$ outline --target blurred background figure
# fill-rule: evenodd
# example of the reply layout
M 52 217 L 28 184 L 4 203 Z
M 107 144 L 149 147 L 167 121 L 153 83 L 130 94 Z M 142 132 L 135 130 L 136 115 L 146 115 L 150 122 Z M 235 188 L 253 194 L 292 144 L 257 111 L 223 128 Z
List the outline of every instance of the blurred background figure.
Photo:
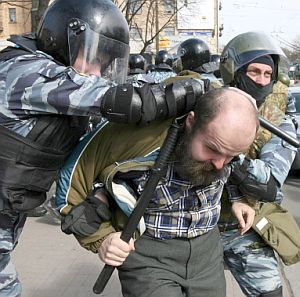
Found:
M 138 54 L 131 54 L 129 58 L 129 70 L 128 75 L 143 74 L 147 73 L 146 72 L 145 69 L 146 65 L 146 61 L 144 57 L 142 55 Z
M 155 65 L 151 63 L 147 65 L 146 68 L 146 72 L 147 74 L 152 72 L 155 71 Z
M 222 81 L 221 76 L 220 69 L 219 71 L 220 63 L 220 56 L 222 55 L 218 54 L 212 54 L 211 57 L 211 62 L 214 63 L 217 68 L 217 69 L 213 71 L 215 72 L 213 72 L 216 77 L 217 78 L 221 81 Z
M 209 84 L 211 85 L 211 88 L 221 87 L 222 85 L 218 80 L 214 74 L 218 69 L 217 63 L 211 61 L 211 55 L 210 50 L 207 44 L 203 40 L 196 38 L 191 38 L 182 42 L 179 46 L 177 51 L 178 59 L 181 61 L 176 61 L 177 69 L 180 64 L 182 71 L 177 75 L 192 75 L 193 73 L 197 73 L 201 75 L 199 78 L 209 80 Z
M 153 78 L 147 75 L 146 74 L 146 67 L 147 61 L 142 54 L 131 54 L 129 58 L 128 67 L 129 67 L 128 72 L 127 79 L 127 83 L 131 83 L 136 86 L 138 86 L 146 82 L 149 83 L 153 83 L 155 82 Z
M 173 69 L 173 55 L 172 55 L 165 50 L 160 50 L 157 54 L 155 58 L 155 68 L 154 70 L 150 72 L 146 75 L 153 79 L 155 83 L 159 83 L 167 79 L 168 78 L 176 76 L 176 74 Z

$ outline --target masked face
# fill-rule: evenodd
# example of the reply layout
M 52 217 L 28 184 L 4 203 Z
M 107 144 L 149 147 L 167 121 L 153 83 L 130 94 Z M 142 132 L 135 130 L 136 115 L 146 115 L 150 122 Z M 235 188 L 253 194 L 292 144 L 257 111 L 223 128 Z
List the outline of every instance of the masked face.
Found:
M 248 65 L 246 73 L 248 77 L 250 77 L 253 81 L 262 86 L 266 86 L 266 85 L 270 84 L 270 83 L 272 79 L 273 68 L 269 65 L 258 63 L 252 63 Z
M 206 186 L 219 179 L 223 177 L 227 174 L 228 170 L 228 165 L 224 165 L 223 169 L 217 169 L 211 162 L 207 161 L 201 161 L 195 160 L 192 156 L 191 150 L 192 136 L 190 132 L 186 131 L 180 138 L 176 147 L 175 152 L 176 159 L 175 168 L 176 172 L 183 178 L 191 182 L 195 186 L 199 186 L 201 185 Z
M 235 77 L 236 84 L 238 88 L 244 91 L 257 100 L 257 106 L 260 106 L 264 101 L 267 96 L 272 93 L 274 81 L 273 78 L 273 70 L 271 66 L 265 64 L 259 63 L 252 63 L 247 66 L 247 69 L 243 68 L 239 71 L 237 73 Z

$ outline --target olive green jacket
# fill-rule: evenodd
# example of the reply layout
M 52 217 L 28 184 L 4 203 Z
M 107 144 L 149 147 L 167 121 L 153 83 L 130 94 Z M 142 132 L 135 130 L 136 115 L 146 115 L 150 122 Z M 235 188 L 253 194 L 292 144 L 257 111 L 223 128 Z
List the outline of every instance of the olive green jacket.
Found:
M 167 134 L 168 129 L 171 125 L 172 119 L 158 122 L 145 126 L 112 123 L 106 122 L 83 148 L 80 149 L 80 156 L 75 156 L 76 162 L 71 170 L 67 161 L 66 168 L 68 171 L 67 177 L 69 185 L 66 191 L 65 204 L 61 209 L 61 215 L 67 215 L 73 206 L 77 205 L 85 200 L 87 196 L 91 191 L 95 182 L 103 183 L 112 196 L 118 189 L 113 183 L 113 177 L 118 171 L 125 172 L 131 170 L 147 170 L 154 164 L 155 158 L 146 158 L 151 155 L 160 148 Z M 87 249 L 96 252 L 104 239 L 111 233 L 120 230 L 127 219 L 121 209 L 113 213 L 113 217 L 111 222 L 104 222 L 94 234 L 86 237 L 76 237 L 80 244 Z M 64 173 L 64 168 L 62 170 L 60 179 L 63 179 Z M 134 207 L 135 201 L 131 201 L 131 207 Z M 74 156 L 70 156 L 69 160 L 74 159 Z

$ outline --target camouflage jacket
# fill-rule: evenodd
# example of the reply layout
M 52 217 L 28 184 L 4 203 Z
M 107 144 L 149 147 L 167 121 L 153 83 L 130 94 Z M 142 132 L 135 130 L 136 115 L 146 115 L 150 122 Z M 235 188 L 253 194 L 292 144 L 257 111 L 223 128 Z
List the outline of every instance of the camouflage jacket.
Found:
M 146 73 L 147 80 L 152 80 L 157 84 L 162 82 L 171 77 L 175 77 L 176 75 L 176 73 L 172 71 L 154 71 L 147 74 Z
M 52 57 L 38 50 L 36 54 L 28 53 L 17 55 L 10 59 L 3 59 L 2 52 L 0 52 L 0 96 L 1 100 L 0 109 L 0 125 L 11 129 L 23 136 L 26 136 L 36 122 L 36 116 L 42 114 L 60 114 L 80 116 L 93 115 L 100 114 L 100 103 L 103 95 L 109 87 L 107 81 L 93 75 L 87 76 L 78 73 L 71 67 L 66 67 L 55 63 Z M 12 50 L 17 51 L 14 47 Z
M 287 143 L 264 128 L 260 127 L 255 140 L 245 155 L 250 159 L 250 163 L 247 169 L 248 175 L 251 178 L 262 184 L 267 184 L 271 174 L 275 179 L 277 183 L 277 191 L 275 201 L 279 203 L 283 200 L 283 194 L 281 188 L 288 174 L 295 156 L 297 149 Z M 259 113 L 265 118 L 286 132 L 296 137 L 296 132 L 295 127 L 290 117 L 285 114 L 288 98 L 287 86 L 278 81 L 273 88 L 273 93 L 268 96 L 265 101 L 259 109 Z M 220 222 L 227 222 L 229 218 L 232 219 L 230 212 L 230 205 L 227 205 L 225 197 L 227 193 L 225 193 L 222 199 L 222 213 Z M 250 197 L 246 198 L 253 203 L 253 199 Z

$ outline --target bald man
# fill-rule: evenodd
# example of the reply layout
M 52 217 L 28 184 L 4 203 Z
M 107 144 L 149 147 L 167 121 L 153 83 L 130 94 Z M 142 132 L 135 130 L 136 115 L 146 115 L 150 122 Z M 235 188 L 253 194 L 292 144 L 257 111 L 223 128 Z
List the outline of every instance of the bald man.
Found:
M 73 233 L 82 246 L 98 254 L 104 263 L 118 267 L 123 296 L 149 296 L 153 297 L 170 296 L 174 297 L 181 296 L 212 296 L 225 297 L 226 291 L 223 264 L 223 255 L 217 225 L 220 212 L 220 200 L 224 185 L 230 173 L 231 160 L 246 150 L 255 138 L 258 125 L 257 111 L 251 97 L 238 89 L 230 88 L 222 88 L 206 93 L 187 116 L 172 157 L 168 163 L 164 177 L 159 182 L 140 224 L 140 236 L 135 242 L 132 238 L 128 244 L 120 239 L 120 227 L 124 214 L 128 215 L 142 191 L 160 147 L 166 136 L 170 121 L 158 122 L 145 127 L 141 127 L 109 123 L 103 125 L 80 153 L 79 157 L 68 164 L 75 164 L 64 171 L 69 171 L 67 183 L 62 174 L 58 188 L 57 203 L 64 218 L 63 229 L 68 233 Z M 238 220 L 241 234 L 245 232 L 251 227 L 254 216 L 254 210 L 240 200 L 240 197 L 231 197 L 233 204 L 232 210 Z M 87 211 L 80 211 L 85 215 L 75 221 L 71 222 L 78 213 L 78 207 Z M 105 187 L 94 187 L 96 181 Z M 61 184 L 67 185 L 63 192 Z M 81 226 L 85 218 L 86 227 Z

